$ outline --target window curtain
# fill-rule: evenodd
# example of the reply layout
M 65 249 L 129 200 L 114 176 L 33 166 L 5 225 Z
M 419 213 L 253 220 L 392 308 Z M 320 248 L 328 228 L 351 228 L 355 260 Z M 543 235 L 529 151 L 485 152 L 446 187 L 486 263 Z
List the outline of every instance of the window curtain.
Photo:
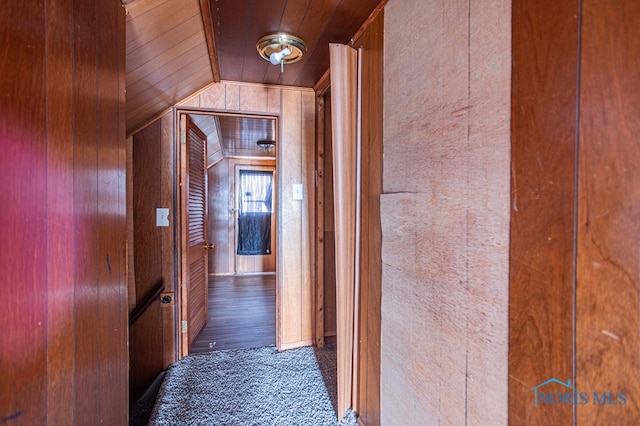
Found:
M 273 186 L 273 171 L 240 170 L 239 177 L 240 177 L 238 229 L 237 255 L 271 255 L 271 225 Z

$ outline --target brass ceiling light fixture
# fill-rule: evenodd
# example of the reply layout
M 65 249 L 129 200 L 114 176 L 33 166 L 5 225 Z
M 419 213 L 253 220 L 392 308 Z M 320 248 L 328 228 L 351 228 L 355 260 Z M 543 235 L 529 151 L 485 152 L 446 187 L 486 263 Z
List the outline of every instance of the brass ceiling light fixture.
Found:
M 265 150 L 270 153 L 275 147 L 276 143 L 275 140 L 269 140 L 265 139 L 263 140 L 259 140 L 256 142 L 259 147 Z
M 258 52 L 265 60 L 269 61 L 274 65 L 281 65 L 281 73 L 285 64 L 295 63 L 300 60 L 307 50 L 306 43 L 301 39 L 295 36 L 282 32 L 265 35 L 259 40 L 256 45 Z

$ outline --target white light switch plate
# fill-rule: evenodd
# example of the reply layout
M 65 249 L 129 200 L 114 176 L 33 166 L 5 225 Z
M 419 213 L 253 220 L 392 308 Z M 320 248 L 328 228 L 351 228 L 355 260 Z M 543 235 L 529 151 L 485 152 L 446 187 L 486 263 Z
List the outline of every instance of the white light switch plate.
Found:
M 168 227 L 169 225 L 169 208 L 157 208 L 156 211 L 156 226 L 159 227 Z
M 293 184 L 293 200 L 303 200 L 303 185 L 301 184 Z

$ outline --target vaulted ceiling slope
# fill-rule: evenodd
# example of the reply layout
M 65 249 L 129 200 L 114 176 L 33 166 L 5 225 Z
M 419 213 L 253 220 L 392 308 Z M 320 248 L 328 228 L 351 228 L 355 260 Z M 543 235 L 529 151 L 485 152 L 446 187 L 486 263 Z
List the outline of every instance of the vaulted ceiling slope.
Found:
M 180 101 L 219 79 L 233 81 L 307 87 L 313 87 L 329 67 L 328 43 L 348 43 L 382 0 L 121 0 L 127 11 L 126 32 L 126 65 L 127 133 L 131 134 Z M 278 66 L 273 66 L 259 56 L 255 44 L 264 34 L 285 31 L 302 38 L 307 44 L 307 53 L 301 61 L 285 66 L 283 74 Z

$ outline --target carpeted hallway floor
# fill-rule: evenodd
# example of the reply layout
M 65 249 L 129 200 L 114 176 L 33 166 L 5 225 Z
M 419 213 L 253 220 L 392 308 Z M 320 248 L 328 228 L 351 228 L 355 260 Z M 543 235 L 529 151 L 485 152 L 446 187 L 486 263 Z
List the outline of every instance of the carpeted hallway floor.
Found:
M 336 364 L 335 345 L 329 345 L 323 349 L 308 347 L 278 352 L 272 346 L 253 349 L 227 350 L 189 356 L 170 366 L 164 378 L 149 420 L 149 425 L 159 426 L 172 425 L 307 425 L 311 426 L 330 425 L 357 425 L 353 412 L 347 412 L 339 423 L 335 411 L 336 389 Z

